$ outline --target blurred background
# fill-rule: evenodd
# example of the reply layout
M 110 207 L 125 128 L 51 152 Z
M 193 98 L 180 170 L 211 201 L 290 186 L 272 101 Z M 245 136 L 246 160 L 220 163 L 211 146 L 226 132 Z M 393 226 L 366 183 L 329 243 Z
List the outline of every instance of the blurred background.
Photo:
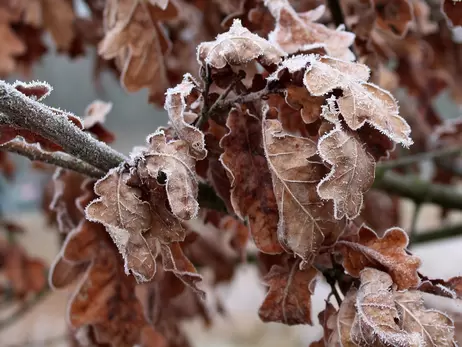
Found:
M 35 67 L 31 80 L 46 81 L 55 88 L 45 103 L 71 112 L 82 117 L 86 106 L 96 99 L 112 102 L 113 107 L 106 121 L 107 128 L 116 134 L 115 148 L 127 155 L 133 146 L 144 144 L 146 136 L 167 122 L 167 113 L 148 104 L 146 90 L 128 95 L 120 86 L 118 80 L 108 73 L 103 73 L 98 84 L 93 83 L 93 57 L 96 52 L 88 52 L 87 57 L 74 60 L 56 54 L 49 39 L 50 47 L 49 54 Z M 198 322 L 188 322 L 185 327 L 197 347 L 217 346 L 306 346 L 320 337 L 321 331 L 320 327 L 289 327 L 276 324 L 264 324 L 259 321 L 257 310 L 264 297 L 265 291 L 255 269 L 249 266 L 242 266 L 233 284 L 221 287 L 218 293 L 229 313 L 226 318 L 220 318 L 207 330 Z M 41 257 L 51 264 L 59 249 L 57 233 L 49 228 L 39 212 L 42 192 L 49 175 L 31 169 L 30 161 L 14 156 L 18 174 L 10 183 L 0 177 L 0 207 L 5 216 L 17 222 L 28 231 L 20 237 L 20 241 L 30 254 Z M 21 346 L 66 346 L 66 323 L 64 318 L 69 291 L 53 292 L 40 304 L 7 329 L 0 331 L 0 347 Z M 422 270 L 426 275 L 450 277 L 462 274 L 462 238 L 416 246 L 413 251 L 424 260 Z M 426 204 L 417 223 L 417 230 L 431 229 L 441 224 L 437 207 Z M 437 107 L 447 119 L 461 116 L 458 107 L 450 102 L 444 93 L 437 99 Z M 322 284 L 317 287 L 313 303 L 314 307 L 313 318 L 324 307 L 323 299 L 330 291 Z M 403 217 L 401 227 L 409 227 L 413 207 L 412 203 L 404 201 L 402 205 Z M 451 213 L 446 223 L 462 219 L 459 213 Z M 446 309 L 462 311 L 462 306 L 458 304 Z M 77 2 L 79 12 L 85 13 L 85 7 Z M 11 80 L 24 79 L 21 75 Z

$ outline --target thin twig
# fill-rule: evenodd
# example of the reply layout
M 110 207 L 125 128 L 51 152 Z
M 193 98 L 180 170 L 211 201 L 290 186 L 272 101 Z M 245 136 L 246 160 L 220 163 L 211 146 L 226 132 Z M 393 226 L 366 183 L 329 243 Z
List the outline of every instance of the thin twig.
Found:
M 104 172 L 101 170 L 81 160 L 62 152 L 47 152 L 40 150 L 37 146 L 17 140 L 13 140 L 0 146 L 0 150 L 2 150 L 18 154 L 28 158 L 33 161 L 39 161 L 57 166 L 77 172 L 90 177 L 97 178 L 104 176 Z
M 273 89 L 265 88 L 261 90 L 260 91 L 247 94 L 238 96 L 227 100 L 220 105 L 218 106 L 221 108 L 230 107 L 235 104 L 241 104 L 258 100 L 260 100 L 265 97 L 271 94 L 276 94 L 283 93 L 285 89 Z
M 413 245 L 422 244 L 440 240 L 444 240 L 450 238 L 462 236 L 462 223 L 454 225 L 443 227 L 427 231 L 423 231 L 415 234 L 414 238 Z
M 44 300 L 52 291 L 48 288 L 47 288 L 28 301 L 23 304 L 13 313 L 5 319 L 0 321 L 0 332 L 16 322 L 22 317 Z
M 113 149 L 80 129 L 68 120 L 66 116 L 54 114 L 46 105 L 25 96 L 9 84 L 4 81 L 0 81 L 0 124 L 28 130 L 38 134 L 51 141 L 61 146 L 65 152 L 78 158 L 104 171 L 108 171 L 112 168 L 117 166 L 126 159 L 123 155 Z
M 340 25 L 345 24 L 345 21 L 343 13 L 339 0 L 327 0 L 327 4 L 332 16 L 332 18 L 334 22 L 337 27 Z
M 446 157 L 462 153 L 462 148 L 460 145 L 459 147 L 437 150 L 429 152 L 420 153 L 413 155 L 406 156 L 399 158 L 395 160 L 384 161 L 377 164 L 377 169 L 386 170 L 407 166 L 426 160 L 439 158 Z
M 412 218 L 409 234 L 409 241 L 408 248 L 410 249 L 415 239 L 416 233 L 416 229 L 418 218 L 420 214 L 422 206 L 422 204 L 420 203 L 415 203 L 415 206 Z

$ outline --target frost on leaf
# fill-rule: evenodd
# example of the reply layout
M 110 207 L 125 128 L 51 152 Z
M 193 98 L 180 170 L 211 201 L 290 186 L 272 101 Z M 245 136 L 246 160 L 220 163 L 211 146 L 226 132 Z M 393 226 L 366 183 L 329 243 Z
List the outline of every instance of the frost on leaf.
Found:
M 261 121 L 256 117 L 239 109 L 232 109 L 227 118 L 227 126 L 230 132 L 222 138 L 220 145 L 225 150 L 219 159 L 227 171 L 231 182 L 231 203 L 234 210 L 241 219 L 249 218 L 249 226 L 254 241 L 259 250 L 266 253 L 279 253 L 283 250 L 280 245 L 277 237 L 278 207 L 274 196 L 271 176 L 262 146 Z
M 331 330 L 332 332 L 329 337 L 327 346 L 333 346 L 352 347 L 357 345 L 351 341 L 350 333 L 356 314 L 355 304 L 357 292 L 356 288 L 351 288 L 343 300 L 337 313 L 330 316 L 327 322 L 327 328 Z
M 306 324 L 312 324 L 311 317 L 311 296 L 314 292 L 315 285 L 318 272 L 314 267 L 308 267 L 304 269 L 300 269 L 300 260 L 292 258 L 289 260 L 285 261 L 283 265 L 273 265 L 270 271 L 264 278 L 265 283 L 269 286 L 269 290 L 259 310 L 259 316 L 265 322 L 278 322 L 289 325 Z
M 169 50 L 169 43 L 158 21 L 171 19 L 177 16 L 176 8 L 170 1 L 164 11 L 159 6 L 151 2 L 132 0 L 113 0 L 106 3 L 104 22 L 105 35 L 99 46 L 99 54 L 105 59 L 115 59 L 116 64 L 121 72 L 121 83 L 127 91 L 132 92 L 148 87 L 150 91 L 150 100 L 159 103 L 163 103 L 163 95 L 169 84 L 163 55 Z
M 445 346 L 449 347 L 456 346 L 454 339 L 454 326 L 452 320 L 444 314 L 434 309 L 428 309 L 424 307 L 421 293 L 417 291 L 396 291 L 392 279 L 387 273 L 371 268 L 366 268 L 360 273 L 361 285 L 356 296 L 356 317 L 351 330 L 351 338 L 357 345 L 386 346 Z
M 184 76 L 182 83 L 173 88 L 168 89 L 166 95 L 166 100 L 164 108 L 167 110 L 171 125 L 180 139 L 186 141 L 189 147 L 189 154 L 197 160 L 203 160 L 207 155 L 207 151 L 205 148 L 205 143 L 204 134 L 197 128 L 189 124 L 185 119 L 187 115 L 188 98 L 192 96 L 193 90 L 198 88 L 197 82 L 193 79 L 191 75 L 188 74 Z M 196 117 L 198 116 L 193 113 L 192 115 Z
M 369 70 L 367 66 L 357 63 L 348 62 L 328 57 L 319 57 L 311 56 L 311 64 L 307 69 L 304 79 L 304 83 L 310 93 L 315 96 L 321 96 L 338 88 L 343 90 L 343 95 L 337 99 L 338 108 L 349 128 L 356 131 L 363 126 L 366 122 L 382 132 L 395 142 L 408 146 L 412 144 L 410 136 L 410 128 L 406 121 L 400 116 L 397 103 L 391 94 L 375 85 L 366 82 L 369 77 Z
M 363 195 L 371 186 L 374 180 L 375 172 L 375 160 L 365 149 L 362 142 L 353 133 L 337 128 L 332 131 L 321 138 L 318 143 L 318 149 L 320 157 L 332 165 L 331 172 L 318 184 L 318 193 L 321 198 L 326 199 L 332 199 L 334 203 L 335 218 L 341 219 L 345 216 L 350 219 L 356 218 L 360 213 L 363 203 Z
M 189 155 L 189 148 L 188 143 L 182 140 L 168 142 L 164 134 L 160 132 L 150 135 L 147 140 L 149 144 L 148 150 L 143 152 L 141 160 L 138 167 L 143 178 L 150 178 L 156 180 L 161 173 L 166 176 L 165 183 L 165 187 L 170 207 L 173 214 L 180 219 L 187 220 L 195 218 L 197 216 L 199 205 L 197 201 L 198 187 L 195 170 L 195 159 Z
M 442 12 L 445 16 L 447 21 L 450 26 L 462 26 L 462 2 L 458 0 L 443 0 L 442 3 Z
M 343 231 L 345 226 L 345 220 L 336 220 L 333 214 L 333 204 L 328 201 L 322 201 L 316 192 L 316 187 L 325 174 L 326 169 L 320 160 L 315 157 L 317 150 L 316 145 L 311 139 L 294 136 L 284 133 L 280 122 L 276 120 L 264 120 L 263 125 L 263 145 L 272 177 L 274 190 L 279 210 L 278 237 L 283 246 L 301 257 L 306 263 L 310 264 L 323 242 L 334 242 Z
M 288 0 L 266 0 L 265 4 L 276 20 L 276 26 L 274 31 L 269 34 L 269 41 L 280 46 L 286 52 L 290 54 L 300 51 L 306 50 L 320 44 L 322 44 L 328 55 L 350 61 L 354 60 L 355 56 L 349 48 L 353 43 L 356 36 L 352 33 L 343 31 L 340 28 L 336 30 L 331 29 L 322 24 L 315 22 L 321 18 L 325 10 L 325 6 L 321 5 L 315 9 L 304 13 L 296 13 L 290 4 Z
M 304 123 L 309 124 L 314 122 L 319 119 L 322 111 L 322 104 L 324 103 L 325 99 L 322 97 L 311 96 L 308 92 L 305 87 L 289 86 L 286 91 L 286 102 L 292 107 L 296 109 L 300 109 L 301 117 Z
M 228 32 L 218 35 L 215 41 L 201 43 L 198 47 L 197 52 L 197 56 L 199 63 L 203 63 L 208 64 L 215 68 L 219 69 L 224 68 L 227 64 L 232 65 L 243 65 L 257 59 L 261 64 L 266 66 L 276 64 L 280 62 L 285 53 L 266 40 L 257 35 L 252 33 L 247 29 L 242 26 L 241 21 L 236 19 Z
M 419 283 L 419 279 L 417 271 L 420 265 L 419 258 L 406 253 L 406 248 L 408 244 L 408 238 L 406 233 L 402 230 L 398 228 L 394 228 L 387 230 L 382 238 L 379 238 L 374 231 L 365 226 L 362 226 L 357 237 L 359 239 L 351 241 L 342 240 L 337 243 L 337 248 L 342 254 L 344 258 L 343 263 L 346 270 L 353 276 L 358 277 L 361 271 L 367 267 L 373 267 L 378 269 L 387 271 L 393 279 L 393 282 L 397 285 L 399 290 L 416 287 Z
M 86 211 L 86 215 L 89 220 L 101 223 L 106 226 L 107 230 L 117 246 L 125 261 L 126 269 L 131 271 L 138 279 L 150 279 L 154 276 L 156 269 L 155 256 L 151 252 L 150 247 L 143 235 L 151 226 L 152 219 L 150 206 L 148 202 L 141 200 L 142 191 L 138 188 L 129 186 L 126 182 L 130 175 L 118 168 L 114 168 L 104 177 L 95 184 L 95 193 L 100 197 L 87 206 Z

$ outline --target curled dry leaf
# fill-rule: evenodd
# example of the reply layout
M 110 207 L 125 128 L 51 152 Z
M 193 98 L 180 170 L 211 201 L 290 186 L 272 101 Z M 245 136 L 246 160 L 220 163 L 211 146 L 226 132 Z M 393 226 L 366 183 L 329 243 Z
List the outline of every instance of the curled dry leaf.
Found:
M 157 180 L 158 176 L 162 173 L 166 176 L 165 182 L 169 205 L 173 214 L 180 219 L 187 220 L 195 218 L 197 216 L 199 205 L 197 201 L 198 187 L 195 170 L 195 159 L 189 155 L 189 144 L 181 140 L 168 142 L 163 132 L 157 132 L 148 137 L 149 148 L 143 152 L 138 168 L 143 175 L 152 179 Z
M 345 216 L 350 219 L 356 218 L 361 211 L 363 203 L 363 194 L 372 186 L 375 175 L 375 163 L 374 159 L 366 150 L 363 144 L 353 133 L 345 131 L 340 128 L 336 128 L 331 132 L 322 137 L 318 143 L 318 149 L 320 157 L 332 166 L 331 171 L 318 185 L 317 190 L 320 197 L 324 199 L 332 199 L 334 202 L 334 211 L 336 219 L 340 219 Z
M 337 312 L 329 317 L 327 323 L 327 328 L 331 330 L 332 332 L 328 338 L 327 346 L 357 347 L 357 346 L 351 339 L 350 334 L 352 326 L 356 316 L 356 311 L 355 304 L 357 292 L 356 288 L 351 288 L 343 300 Z
M 243 65 L 257 59 L 261 64 L 266 66 L 276 64 L 280 62 L 285 53 L 266 40 L 251 32 L 247 29 L 243 27 L 240 20 L 235 19 L 232 26 L 227 33 L 219 34 L 215 41 L 201 43 L 198 47 L 197 52 L 197 58 L 200 63 L 204 63 L 210 65 L 215 68 L 220 69 L 224 68 L 227 64 L 232 65 Z
M 420 258 L 405 253 L 409 241 L 406 233 L 402 230 L 398 228 L 394 228 L 387 230 L 382 238 L 379 238 L 374 231 L 365 226 L 362 226 L 357 236 L 358 240 L 340 240 L 336 246 L 343 256 L 343 264 L 345 268 L 352 276 L 359 277 L 361 271 L 367 267 L 373 267 L 388 272 L 399 289 L 406 289 L 416 287 L 420 282 L 417 271 L 420 265 Z
M 369 69 L 366 65 L 344 61 L 329 57 L 318 57 L 311 55 L 309 59 L 311 64 L 307 69 L 304 78 L 304 84 L 312 95 L 321 96 L 338 88 L 343 90 L 343 95 L 337 99 L 338 108 L 349 128 L 356 131 L 363 126 L 366 122 L 382 132 L 395 142 L 408 146 L 412 144 L 410 136 L 410 128 L 404 119 L 400 117 L 397 103 L 390 93 L 370 83 L 365 82 L 369 79 Z
M 316 187 L 325 175 L 326 168 L 319 159 L 315 157 L 317 150 L 316 145 L 312 140 L 287 134 L 282 131 L 281 123 L 276 120 L 264 120 L 263 125 L 263 145 L 272 177 L 274 190 L 279 210 L 278 237 L 283 246 L 301 257 L 306 263 L 311 264 L 314 257 L 323 243 L 334 243 L 345 227 L 345 220 L 337 221 L 334 216 L 332 203 L 321 200 L 316 191 Z
M 322 106 L 325 100 L 323 97 L 319 97 L 311 96 L 308 92 L 304 87 L 289 86 L 286 91 L 286 102 L 292 107 L 296 109 L 300 109 L 302 119 L 304 123 L 309 124 L 313 123 L 318 120 L 321 115 L 322 110 Z
M 197 83 L 190 74 L 184 76 L 182 83 L 173 88 L 168 89 L 166 95 L 166 100 L 164 108 L 167 110 L 171 124 L 180 139 L 186 141 L 189 147 L 189 154 L 197 160 L 203 160 L 207 155 L 207 151 L 205 148 L 205 141 L 204 134 L 197 128 L 189 124 L 185 119 L 186 114 L 187 101 L 194 89 L 199 88 Z M 197 117 L 194 113 L 193 115 Z
M 85 110 L 85 115 L 83 119 L 83 128 L 93 134 L 101 141 L 108 143 L 112 143 L 115 139 L 115 135 L 109 131 L 105 129 L 103 125 L 106 119 L 106 117 L 112 109 L 112 103 L 99 100 L 96 100 L 89 104 Z
M 278 208 L 273 191 L 272 180 L 262 145 L 261 121 L 255 116 L 238 109 L 232 109 L 227 118 L 227 126 L 230 132 L 222 138 L 220 145 L 225 150 L 219 159 L 229 174 L 231 183 L 231 201 L 233 209 L 240 218 L 244 220 L 248 218 L 250 230 L 254 241 L 260 251 L 271 254 L 283 252 L 277 236 Z
M 325 10 L 325 6 L 321 5 L 315 9 L 304 13 L 296 13 L 290 4 L 288 0 L 265 0 L 265 3 L 269 10 L 276 20 L 276 27 L 269 35 L 269 41 L 279 46 L 286 52 L 290 54 L 300 51 L 308 50 L 316 45 L 320 45 L 324 47 L 328 55 L 342 59 L 351 61 L 356 58 L 349 48 L 353 43 L 356 36 L 352 33 L 344 31 L 340 28 L 336 30 L 330 29 L 324 25 L 314 22 L 321 18 Z
M 306 324 L 312 324 L 311 317 L 311 296 L 314 292 L 315 285 L 318 272 L 314 267 L 300 268 L 301 260 L 292 258 L 284 263 L 284 265 L 273 265 L 270 271 L 264 278 L 265 283 L 269 286 L 269 290 L 259 310 L 259 315 L 262 320 L 266 322 L 278 322 L 289 325 Z
M 367 268 L 361 271 L 361 284 L 356 297 L 356 316 L 350 334 L 352 341 L 359 345 L 381 345 L 404 346 L 443 346 L 452 347 L 457 345 L 454 340 L 454 324 L 450 318 L 437 310 L 424 308 L 422 295 L 417 291 L 395 291 L 391 277 L 387 273 L 371 268 Z
M 442 0 L 442 12 L 445 16 L 447 21 L 450 26 L 462 26 L 462 3 L 458 0 Z
M 409 0 L 373 0 L 377 17 L 375 23 L 377 27 L 383 30 L 389 31 L 402 38 L 407 32 L 414 19 L 412 2 Z

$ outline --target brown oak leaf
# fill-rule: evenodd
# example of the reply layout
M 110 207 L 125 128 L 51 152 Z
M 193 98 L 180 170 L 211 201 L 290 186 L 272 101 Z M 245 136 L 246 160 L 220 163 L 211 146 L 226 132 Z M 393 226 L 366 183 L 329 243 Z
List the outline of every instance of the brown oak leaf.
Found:
M 462 26 L 462 4 L 460 1 L 456 0 L 443 0 L 441 3 L 441 8 L 442 12 L 445 16 L 447 21 L 450 26 Z
M 227 171 L 231 182 L 231 202 L 234 210 L 241 219 L 249 218 L 249 226 L 254 242 L 260 251 L 272 254 L 284 251 L 279 243 L 277 234 L 278 214 L 278 209 L 275 196 L 274 196 L 271 176 L 262 146 L 261 121 L 255 116 L 238 109 L 232 109 L 229 114 L 227 120 L 227 126 L 230 132 L 221 139 L 220 144 L 224 151 L 219 159 Z
M 286 102 L 292 107 L 300 110 L 301 117 L 304 123 L 309 124 L 313 123 L 318 120 L 321 115 L 322 110 L 322 106 L 325 101 L 323 97 L 319 97 L 311 96 L 308 92 L 304 87 L 289 86 L 286 91 Z
M 345 227 L 345 220 L 336 220 L 333 214 L 333 204 L 328 201 L 322 201 L 316 192 L 316 187 L 325 175 L 326 168 L 315 156 L 317 150 L 316 145 L 311 139 L 294 136 L 284 133 L 280 122 L 276 120 L 264 120 L 263 125 L 263 145 L 270 170 L 272 174 L 273 188 L 279 208 L 278 238 L 282 245 L 301 257 L 306 263 L 310 264 L 324 242 L 333 243 L 343 231 Z
M 231 27 L 228 32 L 218 35 L 215 41 L 201 43 L 197 50 L 197 58 L 199 63 L 204 63 L 210 65 L 215 68 L 220 69 L 224 68 L 227 64 L 232 65 L 240 65 L 247 64 L 253 60 L 258 60 L 261 64 L 266 66 L 276 64 L 280 62 L 285 53 L 271 43 L 255 34 L 252 33 L 247 29 L 243 27 L 240 20 L 235 19 Z
M 259 315 L 262 320 L 266 322 L 278 322 L 289 325 L 306 324 L 312 324 L 311 317 L 311 296 L 314 292 L 318 271 L 313 267 L 308 267 L 300 270 L 301 260 L 292 258 L 283 265 L 273 265 L 270 271 L 264 278 L 265 283 L 269 286 L 269 290 L 259 310 Z
M 415 287 L 419 284 L 419 279 L 417 271 L 421 263 L 419 258 L 406 253 L 406 249 L 409 240 L 407 234 L 401 229 L 397 228 L 393 228 L 386 231 L 382 238 L 379 238 L 373 230 L 365 226 L 362 226 L 357 236 L 357 240 L 340 240 L 336 246 L 343 256 L 343 264 L 345 268 L 352 276 L 359 277 L 361 270 L 367 267 L 372 267 L 387 271 L 393 279 L 393 282 L 397 285 L 399 290 Z
M 85 115 L 83 119 L 83 128 L 93 134 L 101 141 L 108 143 L 112 143 L 115 139 L 115 135 L 111 132 L 106 129 L 103 125 L 106 119 L 106 117 L 112 109 L 112 103 L 99 100 L 96 100 L 89 104 L 85 110 Z
M 409 27 L 414 19 L 412 2 L 408 0 L 374 0 L 375 11 L 377 16 L 375 23 L 378 28 L 389 31 L 402 38 L 407 32 Z
M 328 339 L 327 346 L 332 346 L 353 347 L 357 346 L 351 339 L 350 334 L 352 326 L 356 316 L 355 304 L 357 292 L 356 288 L 351 288 L 343 300 L 337 312 L 329 317 L 327 323 L 327 328 L 332 331 Z
M 355 304 L 356 310 L 356 317 L 351 330 L 351 338 L 357 345 L 402 346 L 456 346 L 454 339 L 454 326 L 452 320 L 444 314 L 434 309 L 426 309 L 423 304 L 422 294 L 417 291 L 396 291 L 391 277 L 387 273 L 371 268 L 366 268 L 360 273 L 361 285 L 358 290 Z
M 168 89 L 166 95 L 166 99 L 164 107 L 167 111 L 169 116 L 170 122 L 174 130 L 180 139 L 186 141 L 189 146 L 189 154 L 197 160 L 203 160 L 207 155 L 207 151 L 205 148 L 205 141 L 204 134 L 197 128 L 191 125 L 185 119 L 187 111 L 186 110 L 188 104 L 187 100 L 193 92 L 193 90 L 199 87 L 197 83 L 190 74 L 186 74 L 183 79 L 182 83 L 173 88 Z M 194 118 L 198 118 L 196 114 L 192 114 Z
M 340 219 L 345 216 L 350 219 L 356 218 L 361 211 L 364 193 L 371 187 L 375 177 L 375 160 L 366 150 L 362 142 L 353 133 L 345 131 L 338 127 L 321 138 L 318 143 L 318 149 L 320 157 L 332 166 L 330 173 L 322 179 L 317 188 L 319 196 L 324 199 L 332 199 L 334 203 L 335 218 Z
M 412 144 L 410 136 L 410 128 L 404 119 L 400 117 L 397 103 L 391 94 L 375 85 L 366 82 L 369 77 L 369 68 L 362 64 L 344 61 L 330 57 L 318 57 L 310 55 L 310 64 L 304 77 L 304 84 L 312 95 L 321 96 L 338 88 L 343 90 L 343 95 L 336 100 L 340 112 L 349 128 L 355 130 L 361 128 L 366 122 L 382 132 L 395 142 L 408 146 Z
M 304 13 L 296 13 L 292 7 L 288 0 L 267 0 L 265 3 L 269 10 L 276 20 L 276 27 L 269 35 L 269 41 L 279 46 L 286 52 L 290 54 L 312 48 L 313 46 L 320 45 L 324 47 L 328 55 L 350 61 L 356 58 L 349 48 L 353 43 L 355 38 L 355 34 L 346 31 L 331 29 L 320 23 L 315 23 L 324 14 L 325 6 L 321 5 L 315 9 Z

